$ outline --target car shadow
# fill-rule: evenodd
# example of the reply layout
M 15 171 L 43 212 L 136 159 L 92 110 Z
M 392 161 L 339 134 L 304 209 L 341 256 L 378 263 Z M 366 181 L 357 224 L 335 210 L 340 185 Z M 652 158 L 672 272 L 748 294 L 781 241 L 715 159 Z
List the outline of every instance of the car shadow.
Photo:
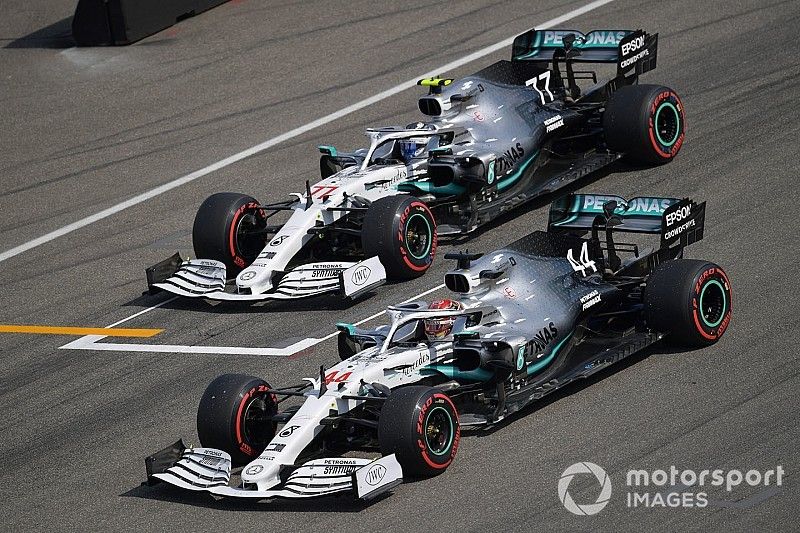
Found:
M 72 35 L 72 15 L 31 33 L 18 38 L 4 39 L 0 39 L 0 42 L 5 41 L 8 43 L 3 48 L 12 49 L 64 49 L 76 46 L 75 40 Z
M 470 240 L 489 232 L 493 231 L 510 220 L 547 206 L 560 197 L 574 192 L 593 184 L 611 174 L 646 169 L 646 166 L 635 165 L 622 160 L 618 160 L 552 192 L 541 195 L 510 210 L 500 215 L 466 235 L 457 235 L 440 237 L 440 242 L 445 245 L 456 246 L 468 244 Z M 547 228 L 539 228 L 543 231 Z
M 690 348 L 671 345 L 661 341 L 610 366 L 586 378 L 576 380 L 558 389 L 512 414 L 500 422 L 487 427 L 479 426 L 466 427 L 462 428 L 462 435 L 467 436 L 485 437 L 502 430 L 519 418 L 528 416 L 562 399 L 582 391 L 587 388 L 652 356 L 668 356 L 676 354 L 684 354 L 699 350 L 702 348 Z
M 340 296 L 329 294 L 295 300 L 267 300 L 259 302 L 224 301 L 215 301 L 199 298 L 186 298 L 173 295 L 164 291 L 151 294 L 145 291 L 142 295 L 123 304 L 123 307 L 134 307 L 147 308 L 161 303 L 160 308 L 178 310 L 200 312 L 221 315 L 225 315 L 253 313 L 271 313 L 325 311 L 342 311 L 369 299 L 375 296 L 376 292 L 371 291 L 353 300 Z
M 309 498 L 287 499 L 265 499 L 257 500 L 219 497 L 203 492 L 193 492 L 178 488 L 165 483 L 160 483 L 151 486 L 144 483 L 119 495 L 123 497 L 129 497 L 160 501 L 190 506 L 237 512 L 248 511 L 252 512 L 333 513 L 359 513 L 371 505 L 384 499 L 390 495 L 391 491 L 383 494 L 370 501 L 359 500 L 346 493 L 329 496 Z M 308 499 L 314 499 L 313 505 L 309 505 Z

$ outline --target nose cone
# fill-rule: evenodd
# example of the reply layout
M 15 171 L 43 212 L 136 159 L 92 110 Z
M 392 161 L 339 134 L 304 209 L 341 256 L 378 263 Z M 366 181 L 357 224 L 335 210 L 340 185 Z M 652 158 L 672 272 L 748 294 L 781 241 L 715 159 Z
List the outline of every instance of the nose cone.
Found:
M 236 279 L 236 283 L 238 292 L 246 292 L 252 294 L 259 294 L 267 291 L 272 288 L 271 279 L 273 271 L 256 265 L 252 265 L 239 273 Z
M 243 483 L 252 484 L 256 484 L 259 490 L 266 490 L 280 483 L 280 479 L 279 474 L 280 466 L 271 461 L 260 459 L 256 459 L 247 465 L 241 472 L 241 478 Z

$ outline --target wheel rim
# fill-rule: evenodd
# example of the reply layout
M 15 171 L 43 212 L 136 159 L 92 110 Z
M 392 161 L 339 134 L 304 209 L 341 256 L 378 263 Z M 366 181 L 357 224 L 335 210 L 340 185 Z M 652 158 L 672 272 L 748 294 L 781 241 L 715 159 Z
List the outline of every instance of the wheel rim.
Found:
M 236 224 L 236 237 L 235 239 L 237 252 L 245 259 L 251 261 L 255 259 L 264 247 L 265 242 L 263 236 L 260 231 L 267 227 L 263 218 L 257 216 L 258 210 L 252 210 L 244 213 L 239 219 Z
M 408 220 L 406 224 L 405 235 L 405 244 L 408 251 L 411 256 L 418 260 L 425 259 L 430 252 L 432 239 L 432 228 L 426 217 L 418 213 L 414 213 Z
M 426 418 L 425 429 L 425 439 L 428 450 L 433 454 L 437 456 L 445 455 L 450 449 L 453 441 L 454 433 L 453 421 L 449 412 L 442 407 L 437 406 L 431 410 Z
M 273 435 L 272 428 L 272 411 L 267 401 L 268 396 L 256 396 L 247 406 L 245 410 L 243 422 L 243 431 L 246 442 L 252 447 L 257 449 L 265 447 L 270 441 Z
M 656 136 L 661 144 L 668 147 L 672 146 L 677 141 L 680 131 L 680 115 L 676 107 L 671 102 L 665 102 L 658 108 L 654 119 Z
M 724 287 L 718 280 L 711 280 L 703 286 L 700 296 L 700 314 L 703 322 L 708 328 L 713 328 L 719 325 L 723 319 L 727 306 L 727 300 Z

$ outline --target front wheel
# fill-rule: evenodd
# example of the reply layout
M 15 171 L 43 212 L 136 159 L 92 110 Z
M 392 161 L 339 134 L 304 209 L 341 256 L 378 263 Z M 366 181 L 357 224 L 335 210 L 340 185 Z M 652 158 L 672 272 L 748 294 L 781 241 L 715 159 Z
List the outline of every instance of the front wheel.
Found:
M 262 250 L 266 243 L 264 230 L 266 226 L 266 218 L 256 199 L 244 194 L 226 192 L 213 194 L 203 202 L 197 212 L 193 227 L 193 245 L 196 257 L 200 259 L 211 259 L 223 262 L 226 266 L 226 274 L 228 278 L 233 278 L 242 270 L 251 264 Z
M 237 374 L 226 374 L 218 377 L 208 385 L 201 399 L 197 414 L 197 432 L 202 446 L 222 450 L 230 454 L 235 465 L 244 464 L 258 457 L 275 435 L 276 427 L 273 417 L 277 412 L 277 400 L 270 391 L 270 385 L 263 380 L 252 376 Z
M 408 386 L 393 391 L 382 407 L 379 419 L 378 438 L 382 453 L 386 455 L 394 453 L 405 474 L 411 477 L 431 477 L 444 471 L 453 461 L 458 448 L 460 437 L 460 427 L 457 409 L 450 398 L 438 389 L 422 386 Z
M 692 347 L 703 347 L 717 342 L 726 331 L 730 323 L 732 308 L 731 304 L 732 294 L 730 283 L 727 275 L 722 268 L 711 262 L 687 259 L 678 259 L 660 264 L 650 276 L 645 289 L 645 317 L 649 327 L 668 335 L 667 339 L 681 345 Z
M 408 195 L 396 195 L 378 199 L 372 203 L 364 218 L 362 230 L 362 243 L 364 252 L 367 257 L 378 256 L 386 271 L 388 278 L 400 280 L 411 279 L 422 275 L 429 269 L 433 261 L 437 246 L 436 222 L 431 211 L 423 201 Z
M 646 164 L 662 164 L 670 161 L 676 156 L 683 144 L 685 135 L 685 118 L 684 107 L 677 93 L 668 87 L 655 85 L 632 85 L 619 88 L 609 98 L 603 116 L 603 126 L 608 147 L 612 150 L 626 153 L 629 159 Z

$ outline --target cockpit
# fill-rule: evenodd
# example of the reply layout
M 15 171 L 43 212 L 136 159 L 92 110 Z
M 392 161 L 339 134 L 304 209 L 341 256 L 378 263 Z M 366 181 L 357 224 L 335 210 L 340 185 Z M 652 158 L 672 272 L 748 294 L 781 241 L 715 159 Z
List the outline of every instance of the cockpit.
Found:
M 435 148 L 439 146 L 439 135 L 433 135 L 431 136 L 418 136 L 406 138 L 402 138 L 388 139 L 377 145 L 371 154 L 367 166 L 376 165 L 381 165 L 410 164 L 416 161 L 421 161 L 427 159 L 430 149 Z
M 372 165 L 396 165 L 401 164 L 408 165 L 426 160 L 431 150 L 452 141 L 452 134 L 438 132 L 436 127 L 430 124 L 416 123 L 403 128 L 393 126 L 367 129 L 366 134 L 370 140 L 370 146 L 361 165 L 362 170 Z
M 480 308 L 465 310 L 462 305 L 450 300 L 437 300 L 428 305 L 424 302 L 412 302 L 391 307 L 387 311 L 391 319 L 392 323 L 387 332 L 382 351 L 397 346 L 415 346 L 419 344 L 429 344 L 445 342 L 452 342 L 454 335 L 464 332 L 468 328 L 478 325 L 486 309 Z

